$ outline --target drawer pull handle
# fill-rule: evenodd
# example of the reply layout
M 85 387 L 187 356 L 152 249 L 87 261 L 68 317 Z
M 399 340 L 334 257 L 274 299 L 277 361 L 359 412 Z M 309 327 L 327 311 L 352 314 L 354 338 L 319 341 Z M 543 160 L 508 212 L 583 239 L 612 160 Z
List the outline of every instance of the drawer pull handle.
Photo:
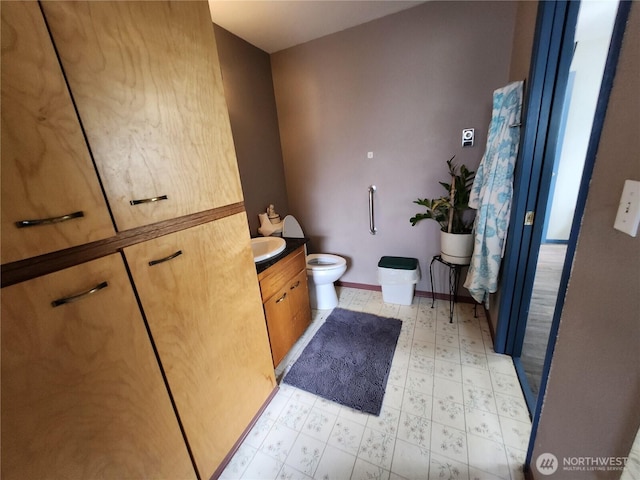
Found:
M 95 293 L 107 287 L 108 283 L 104 281 L 91 289 L 81 293 L 71 296 L 55 300 L 51 302 L 52 306 L 56 307 L 77 301 L 85 297 Z
M 165 195 L 143 199 L 130 200 L 130 205 L 136 205 L 155 202 L 162 200 L 167 200 L 169 196 Z
M 183 254 L 182 250 L 178 250 L 178 251 L 164 258 L 156 260 L 149 261 L 148 264 L 149 266 L 153 266 L 173 259 Z
M 76 218 L 84 217 L 83 211 L 80 211 L 52 218 L 29 220 L 24 220 L 15 222 L 15 224 L 18 228 L 22 228 L 35 226 L 46 225 L 62 222 Z
M 300 285 L 300 281 L 298 280 L 295 284 L 290 287 L 290 290 L 294 290 L 296 288 Z
M 287 294 L 286 291 L 280 298 L 276 300 L 276 304 L 281 302 L 286 298 Z

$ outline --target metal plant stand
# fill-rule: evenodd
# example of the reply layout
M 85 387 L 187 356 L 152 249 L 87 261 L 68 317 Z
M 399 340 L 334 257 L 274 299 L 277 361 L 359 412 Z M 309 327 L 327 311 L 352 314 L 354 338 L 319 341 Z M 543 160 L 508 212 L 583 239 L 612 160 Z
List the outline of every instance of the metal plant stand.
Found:
M 430 262 L 430 275 L 432 299 L 432 308 L 434 308 L 435 302 L 435 297 L 433 279 L 433 265 L 436 261 L 449 268 L 449 295 L 450 317 L 450 323 L 453 322 L 454 305 L 457 301 L 459 281 L 462 268 L 470 266 L 467 264 L 453 264 L 442 259 L 441 255 L 435 255 Z M 477 310 L 476 312 L 477 303 L 474 306 L 474 318 L 477 318 Z

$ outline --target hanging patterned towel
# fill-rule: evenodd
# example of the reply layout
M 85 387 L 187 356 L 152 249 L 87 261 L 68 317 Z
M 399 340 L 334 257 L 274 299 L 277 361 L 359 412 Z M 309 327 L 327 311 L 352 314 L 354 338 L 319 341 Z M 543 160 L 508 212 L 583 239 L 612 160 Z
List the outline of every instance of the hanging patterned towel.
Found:
M 494 293 L 497 289 L 498 274 L 504 249 L 509 220 L 513 187 L 513 174 L 520 136 L 520 128 L 523 91 L 523 81 L 518 81 L 494 91 L 492 117 L 488 134 L 486 150 L 476 174 L 470 197 L 469 206 L 477 210 L 474 228 L 474 251 L 464 286 L 468 289 L 475 300 L 479 302 L 488 302 L 489 293 Z

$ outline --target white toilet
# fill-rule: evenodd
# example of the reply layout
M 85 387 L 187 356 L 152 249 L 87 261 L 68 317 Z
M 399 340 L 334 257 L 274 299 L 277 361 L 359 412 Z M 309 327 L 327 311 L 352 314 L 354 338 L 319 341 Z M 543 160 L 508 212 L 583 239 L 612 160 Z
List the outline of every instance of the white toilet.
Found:
M 319 253 L 320 254 L 311 254 L 306 256 L 307 273 L 309 284 L 311 308 L 316 309 L 330 309 L 337 306 L 338 300 L 334 284 L 344 273 L 347 269 L 346 260 L 341 257 L 336 255 Z M 295 238 L 303 238 L 304 236 L 302 229 L 295 217 L 288 215 L 283 219 L 282 234 L 283 237 Z

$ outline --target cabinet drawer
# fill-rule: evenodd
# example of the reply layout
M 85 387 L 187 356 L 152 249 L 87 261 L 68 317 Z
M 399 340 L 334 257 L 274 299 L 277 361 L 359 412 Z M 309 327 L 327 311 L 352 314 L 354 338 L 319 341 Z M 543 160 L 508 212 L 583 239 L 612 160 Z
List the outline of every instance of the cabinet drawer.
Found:
M 263 301 L 267 300 L 275 294 L 296 276 L 302 270 L 306 271 L 306 261 L 304 253 L 304 248 L 300 247 L 284 259 L 278 262 L 260 274 L 260 285 Z

